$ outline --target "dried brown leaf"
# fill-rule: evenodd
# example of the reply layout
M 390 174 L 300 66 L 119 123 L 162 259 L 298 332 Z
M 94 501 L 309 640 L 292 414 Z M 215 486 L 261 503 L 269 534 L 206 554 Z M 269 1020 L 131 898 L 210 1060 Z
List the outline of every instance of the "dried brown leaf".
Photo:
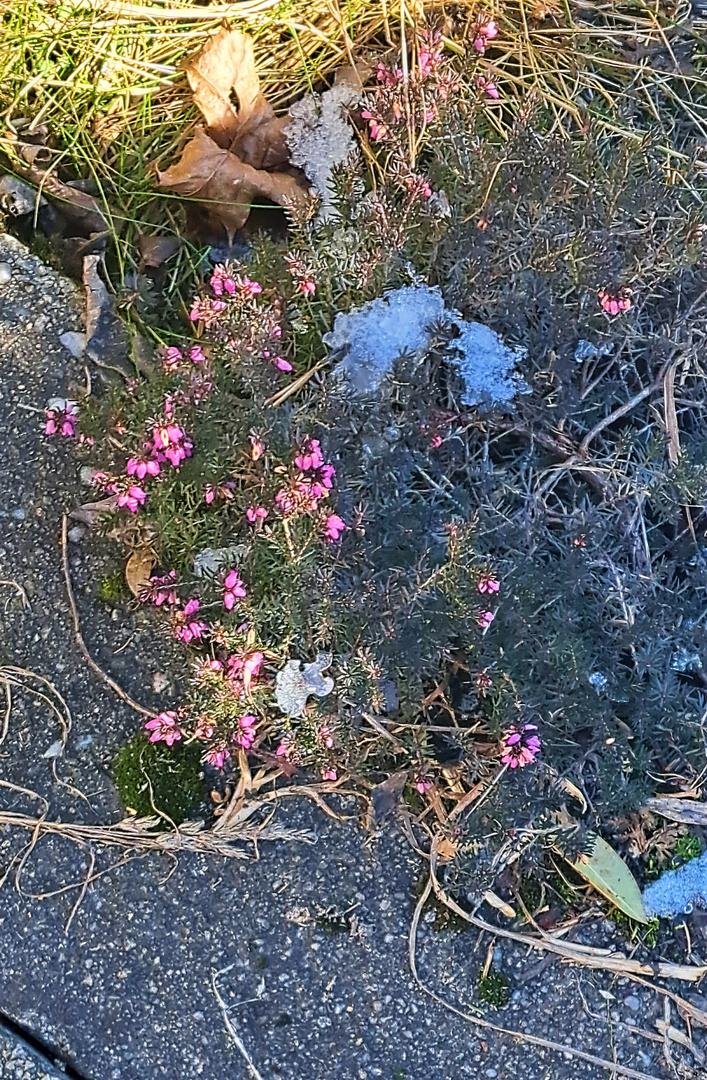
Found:
M 127 358 L 128 349 L 125 325 L 116 313 L 115 299 L 109 292 L 99 273 L 101 256 L 93 254 L 84 256 L 83 265 L 83 282 L 86 292 L 86 335 L 87 339 L 86 352 L 93 361 L 104 367 L 111 368 L 128 377 L 135 373 Z
M 70 513 L 71 518 L 92 527 L 99 523 L 103 515 L 114 512 L 117 508 L 117 495 L 111 495 L 100 500 L 86 503 Z
M 141 235 L 138 240 L 138 247 L 141 258 L 141 269 L 148 268 L 157 268 L 174 256 L 180 250 L 181 242 L 177 236 L 169 235 Z
M 150 581 L 150 575 L 156 563 L 156 557 L 152 549 L 144 546 L 133 551 L 128 560 L 125 569 L 125 579 L 133 595 L 138 598 L 145 589 L 149 587 Z
M 61 181 L 49 171 L 43 170 L 32 164 L 24 167 L 18 165 L 14 168 L 23 178 L 39 188 L 42 194 L 51 198 L 66 217 L 89 235 L 106 231 L 111 227 L 102 207 L 98 200 L 91 195 L 81 191 Z
M 197 128 L 195 136 L 186 144 L 180 161 L 166 171 L 158 173 L 159 187 L 204 202 L 204 210 L 211 224 L 225 229 L 230 240 L 247 219 L 252 201 L 255 197 L 264 197 L 282 205 L 288 204 L 305 205 L 306 195 L 296 179 L 286 173 L 270 173 L 247 165 L 234 154 L 218 146 L 202 128 Z
M 206 121 L 208 134 L 219 147 L 229 150 L 255 168 L 272 168 L 288 161 L 288 150 L 284 136 L 287 117 L 278 119 L 261 90 L 255 62 L 252 38 L 236 30 L 223 28 L 214 35 L 195 56 L 186 59 L 183 65 L 193 94 L 194 102 Z M 237 98 L 238 108 L 233 101 L 233 94 Z
M 366 825 L 370 828 L 381 823 L 397 809 L 407 778 L 407 770 L 401 770 L 393 774 L 385 781 L 374 787 L 371 793 L 371 801 L 369 819 Z

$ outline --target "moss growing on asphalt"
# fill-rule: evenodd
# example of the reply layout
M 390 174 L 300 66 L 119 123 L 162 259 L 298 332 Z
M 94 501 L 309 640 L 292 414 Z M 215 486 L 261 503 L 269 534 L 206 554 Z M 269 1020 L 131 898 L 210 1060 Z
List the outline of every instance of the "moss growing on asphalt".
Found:
M 122 802 L 127 810 L 135 812 L 138 817 L 164 815 L 166 828 L 172 823 L 179 824 L 193 815 L 204 801 L 204 787 L 201 769 L 200 748 L 196 745 L 176 745 L 170 748 L 149 742 L 143 732 L 138 732 L 116 755 L 113 766 L 113 777 Z
M 500 1008 L 508 1004 L 510 997 L 510 986 L 508 978 L 495 969 L 491 967 L 486 975 L 479 980 L 479 986 L 478 990 L 480 999 L 493 1007 Z
M 107 606 L 112 607 L 116 606 L 121 600 L 127 599 L 131 595 L 122 571 L 116 571 L 102 578 L 98 584 L 97 595 L 99 600 Z

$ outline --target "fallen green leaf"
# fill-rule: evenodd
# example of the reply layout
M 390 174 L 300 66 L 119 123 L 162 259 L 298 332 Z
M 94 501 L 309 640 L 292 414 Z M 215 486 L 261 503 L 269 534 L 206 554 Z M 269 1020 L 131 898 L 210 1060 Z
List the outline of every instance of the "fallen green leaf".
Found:
M 648 923 L 639 886 L 625 862 L 603 838 L 596 835 L 591 855 L 581 856 L 576 860 L 567 860 L 579 874 L 616 907 L 637 922 Z

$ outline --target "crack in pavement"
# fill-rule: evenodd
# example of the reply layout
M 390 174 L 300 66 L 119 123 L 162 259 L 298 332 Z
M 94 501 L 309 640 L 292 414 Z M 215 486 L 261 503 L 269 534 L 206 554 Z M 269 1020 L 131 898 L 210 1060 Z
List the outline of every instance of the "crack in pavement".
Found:
M 35 1033 L 0 1010 L 0 1044 L 4 1041 L 19 1046 L 22 1053 L 45 1071 L 46 1080 L 61 1080 L 67 1078 L 71 1080 L 92 1080 L 89 1076 L 80 1070 L 65 1057 L 61 1052 L 39 1037 Z M 2 1068 L 3 1060 L 0 1047 L 0 1069 Z

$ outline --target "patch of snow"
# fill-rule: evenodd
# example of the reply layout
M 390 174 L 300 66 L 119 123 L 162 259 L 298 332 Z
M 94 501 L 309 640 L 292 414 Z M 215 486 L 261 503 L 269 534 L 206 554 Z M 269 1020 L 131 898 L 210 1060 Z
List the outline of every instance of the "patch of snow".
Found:
M 308 95 L 293 104 L 288 111 L 291 119 L 285 130 L 285 136 L 290 150 L 290 159 L 293 164 L 302 168 L 321 199 L 318 221 L 334 216 L 335 212 L 331 182 L 332 171 L 337 164 L 344 162 L 356 148 L 351 126 L 344 113 L 345 108 L 354 105 L 360 97 L 360 90 L 342 81 L 320 95 Z
M 277 673 L 275 682 L 277 704 L 284 713 L 292 717 L 303 716 L 308 696 L 315 695 L 320 697 L 327 696 L 334 689 L 334 679 L 321 673 L 332 664 L 332 654 L 319 653 L 313 663 L 305 664 L 298 660 L 291 660 Z
M 578 364 L 586 360 L 593 359 L 604 356 L 611 352 L 613 347 L 612 343 L 605 343 L 597 347 L 591 342 L 585 339 L 580 339 L 575 349 L 574 358 Z
M 608 683 L 608 677 L 599 671 L 594 671 L 588 676 L 588 680 L 591 686 L 599 693 L 607 687 Z
M 494 403 L 506 403 L 530 389 L 514 369 L 527 353 L 524 349 L 508 347 L 495 332 L 483 324 L 464 320 L 459 313 L 446 307 L 440 288 L 423 285 L 410 285 L 386 292 L 383 296 L 347 313 L 337 313 L 333 329 L 323 337 L 331 351 L 345 353 L 335 370 L 357 397 L 376 393 L 398 358 L 405 356 L 420 361 L 429 346 L 435 325 L 458 328 L 459 336 L 450 342 L 446 358 L 458 369 L 464 383 L 463 403 L 470 406 Z
M 684 647 L 680 647 L 674 654 L 671 660 L 671 667 L 673 671 L 691 676 L 702 669 L 702 661 L 699 653 L 695 651 L 691 652 Z
M 657 880 L 646 887 L 643 892 L 643 900 L 647 914 L 662 917 L 670 917 L 680 914 L 689 914 L 694 907 L 707 908 L 707 853 L 700 857 L 692 860 L 679 869 L 664 872 Z

